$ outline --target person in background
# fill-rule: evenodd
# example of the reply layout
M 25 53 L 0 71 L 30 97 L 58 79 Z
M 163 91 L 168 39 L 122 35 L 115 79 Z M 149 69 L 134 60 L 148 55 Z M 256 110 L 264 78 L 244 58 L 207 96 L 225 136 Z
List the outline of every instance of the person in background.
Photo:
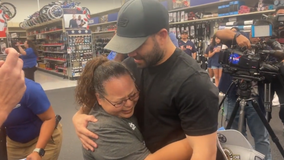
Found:
M 194 58 L 192 59 L 196 59 L 197 53 L 196 53 L 197 51 L 195 46 L 193 42 L 188 39 L 188 33 L 185 29 L 184 31 L 182 31 L 181 35 L 181 39 L 179 41 L 179 47 L 186 53 L 192 57 Z
M 1 74 L 0 81 L 0 128 L 10 113 L 17 104 L 21 99 L 26 89 L 24 74 L 23 69 L 22 71 L 23 64 L 23 60 L 19 59 L 19 55 L 15 49 L 11 48 L 7 48 L 4 53 L 8 54 L 5 61 L 0 61 L 0 76 Z
M 112 157 L 112 159 L 135 160 L 170 160 L 174 159 L 183 160 L 190 160 L 191 149 L 186 139 L 170 144 L 156 152 L 151 154 L 144 144 L 144 141 L 139 129 L 136 118 L 133 115 L 135 106 L 139 98 L 139 91 L 134 82 L 134 77 L 126 67 L 122 63 L 111 61 L 104 57 L 98 57 L 88 62 L 83 72 L 78 81 L 78 85 L 76 88 L 76 100 L 79 105 L 85 106 L 84 109 L 85 113 L 94 116 L 99 120 L 97 122 L 88 124 L 88 129 L 93 132 L 96 132 L 100 138 L 93 140 L 101 146 L 94 152 L 83 148 L 83 156 L 85 160 L 101 160 L 110 159 L 107 157 Z M 179 148 L 178 152 L 175 148 Z M 107 149 L 111 152 L 106 152 Z
M 81 15 L 79 15 L 77 20 L 76 21 L 77 24 L 79 28 L 81 28 L 86 24 L 82 18 L 81 20 Z
M 7 144 L 8 160 L 17 160 L 25 158 L 28 160 L 57 160 L 60 152 L 62 141 L 62 126 L 56 121 L 56 117 L 54 112 L 46 95 L 40 84 L 26 78 L 25 80 L 26 90 L 22 98 L 14 108 L 9 115 L 3 125 L 5 127 L 7 136 Z
M 24 45 L 26 49 L 24 50 L 21 46 L 19 42 L 17 44 L 19 51 L 21 55 L 20 57 L 23 61 L 24 63 L 23 68 L 25 75 L 25 77 L 31 80 L 35 81 L 34 74 L 37 69 L 36 67 L 37 63 L 38 52 L 34 44 L 31 40 L 26 40 L 24 44 Z
M 210 46 L 208 57 L 211 59 L 211 67 L 214 73 L 215 79 L 215 84 L 218 88 L 220 80 L 220 79 L 222 75 L 222 67 L 220 63 L 219 62 L 219 57 L 221 49 L 221 41 L 218 37 L 214 36 L 213 35 L 213 40 Z
M 73 14 L 72 17 L 72 19 L 70 19 L 69 24 L 69 28 L 78 28 L 79 27 L 77 23 L 77 19 L 75 14 Z
M 211 81 L 213 81 L 214 73 L 211 67 L 212 67 L 211 60 L 212 59 L 208 57 L 210 49 L 210 46 L 213 42 L 213 37 L 211 37 L 210 40 L 210 42 L 207 47 L 204 54 L 204 57 L 208 58 L 208 62 L 207 60 L 208 64 L 208 66 L 207 67 L 209 75 L 211 79 Z

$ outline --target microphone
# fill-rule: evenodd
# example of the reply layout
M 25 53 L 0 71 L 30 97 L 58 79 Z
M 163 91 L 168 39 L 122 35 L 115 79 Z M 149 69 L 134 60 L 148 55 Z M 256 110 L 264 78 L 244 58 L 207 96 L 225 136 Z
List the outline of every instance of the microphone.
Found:
M 274 39 L 269 39 L 266 43 L 271 47 L 273 48 L 271 49 L 278 50 L 282 50 L 282 47 L 280 43 Z
M 282 50 L 264 50 L 261 52 L 266 53 L 267 53 L 278 59 L 280 61 L 284 60 L 284 51 Z

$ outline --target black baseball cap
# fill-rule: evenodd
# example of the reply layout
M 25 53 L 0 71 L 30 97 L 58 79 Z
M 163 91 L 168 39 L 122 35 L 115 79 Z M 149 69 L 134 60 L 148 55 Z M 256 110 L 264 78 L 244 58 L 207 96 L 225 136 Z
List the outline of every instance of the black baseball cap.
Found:
M 186 30 L 184 30 L 180 33 L 183 34 L 188 34 L 188 31 Z
M 118 53 L 127 54 L 132 52 L 139 48 L 147 39 L 149 36 L 159 32 L 160 30 L 164 28 L 168 30 L 169 26 L 169 17 L 167 9 L 160 3 L 155 0 L 130 0 L 123 5 L 118 13 L 117 32 L 115 35 L 104 48 Z

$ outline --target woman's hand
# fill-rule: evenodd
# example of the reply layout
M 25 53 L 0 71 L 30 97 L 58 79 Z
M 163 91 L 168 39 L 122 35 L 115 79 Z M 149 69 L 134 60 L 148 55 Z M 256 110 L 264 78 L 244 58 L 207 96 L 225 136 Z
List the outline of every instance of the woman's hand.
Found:
M 97 144 L 92 140 L 89 137 L 96 139 L 98 139 L 98 135 L 92 132 L 87 129 L 88 122 L 97 122 L 97 120 L 94 116 L 90 115 L 83 114 L 77 113 L 73 116 L 72 120 L 76 131 L 76 133 L 77 135 L 81 141 L 83 146 L 86 150 L 89 150 L 94 151 L 94 148 L 97 148 Z
M 36 152 L 32 152 L 29 156 L 28 155 L 26 160 L 42 160 L 42 157 Z
M 18 43 L 17 41 L 16 46 L 18 46 L 19 48 L 20 44 L 19 41 Z

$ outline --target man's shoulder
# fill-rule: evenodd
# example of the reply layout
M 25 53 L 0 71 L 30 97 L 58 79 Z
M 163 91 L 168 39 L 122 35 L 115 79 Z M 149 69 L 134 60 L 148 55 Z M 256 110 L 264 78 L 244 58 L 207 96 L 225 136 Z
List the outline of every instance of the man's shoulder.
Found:
M 200 72 L 205 73 L 205 70 L 202 69 L 196 61 L 192 57 L 188 55 L 183 51 L 179 49 L 176 51 L 178 55 L 177 60 L 176 58 L 176 63 L 174 65 L 175 70 L 174 73 L 181 74 L 182 74 L 188 77 L 195 73 Z M 179 72 L 176 72 L 176 70 L 179 70 Z

